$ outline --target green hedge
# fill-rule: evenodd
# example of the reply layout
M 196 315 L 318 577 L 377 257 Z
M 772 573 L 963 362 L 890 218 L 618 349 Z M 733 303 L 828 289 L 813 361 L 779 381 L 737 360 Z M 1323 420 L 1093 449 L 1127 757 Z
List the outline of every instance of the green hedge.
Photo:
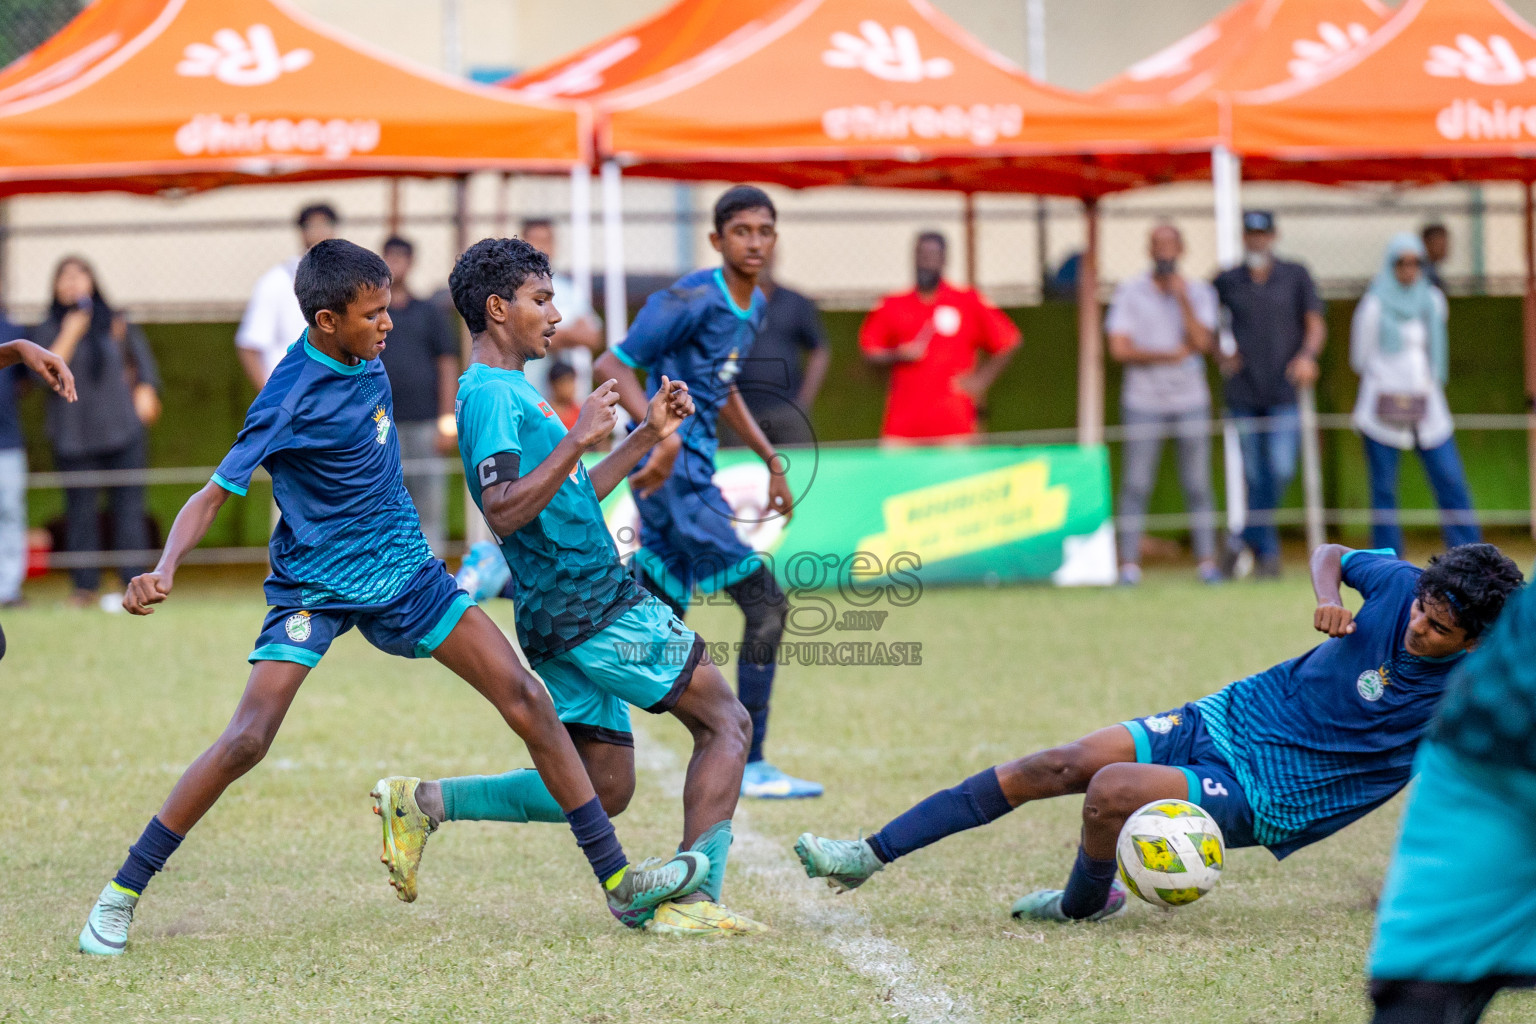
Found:
M 253 393 L 240 368 L 233 349 L 233 323 L 154 325 L 145 327 L 166 381 L 164 417 L 151 434 L 151 459 L 154 466 L 216 465 L 234 438 Z M 1076 422 L 1076 312 L 1070 303 L 1051 303 L 1008 311 L 1024 333 L 1025 342 L 992 394 L 990 428 L 999 431 L 1070 427 Z M 1518 413 L 1523 410 L 1520 302 L 1514 298 L 1452 298 L 1450 406 L 1460 412 Z M 861 313 L 829 312 L 825 316 L 833 357 L 826 385 L 812 415 L 819 436 L 825 440 L 869 439 L 878 434 L 885 394 L 884 376 L 862 363 L 856 341 Z M 1528 497 L 1524 433 L 1463 433 L 1458 436 L 1475 498 L 1482 508 L 1525 509 Z M 1333 431 L 1323 434 L 1325 496 L 1330 507 L 1365 507 L 1368 497 L 1361 441 L 1353 433 Z M 1329 338 L 1318 396 L 1321 412 L 1349 412 L 1357 382 L 1348 366 L 1348 329 L 1354 303 L 1333 301 L 1328 308 Z M 253 486 L 251 500 L 233 503 L 214 526 L 209 543 L 221 545 L 259 545 L 267 535 L 269 490 Z M 22 405 L 34 468 L 52 466 L 42 434 L 42 397 L 33 393 Z M 164 530 L 193 486 L 152 487 L 150 507 Z M 1153 512 L 1178 511 L 1182 504 L 1169 451 L 1153 497 Z M 1403 506 L 1432 507 L 1431 495 L 1418 467 L 1405 461 Z M 63 498 L 56 492 L 34 492 L 30 508 L 35 524 L 61 514 Z M 1107 406 L 1111 422 L 1118 421 L 1119 367 L 1108 366 Z M 462 489 L 452 488 L 451 522 L 462 528 Z M 1211 472 L 1219 495 L 1222 487 L 1219 441 Z M 1290 495 L 1287 504 L 1299 504 L 1299 484 Z M 1219 394 L 1219 379 L 1212 373 L 1213 394 Z

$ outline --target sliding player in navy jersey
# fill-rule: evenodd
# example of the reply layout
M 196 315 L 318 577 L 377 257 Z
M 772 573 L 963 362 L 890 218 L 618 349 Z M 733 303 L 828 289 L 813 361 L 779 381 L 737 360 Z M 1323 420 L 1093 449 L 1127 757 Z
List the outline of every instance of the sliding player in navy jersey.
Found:
M 390 273 L 378 255 L 345 241 L 330 240 L 309 249 L 296 271 L 295 291 L 309 327 L 276 368 L 251 406 L 240 435 L 211 480 L 178 513 L 157 568 L 132 580 L 122 603 L 129 612 L 145 616 L 170 595 L 179 562 L 197 545 L 230 495 L 244 495 L 258 465 L 269 470 L 281 518 L 270 542 L 271 573 L 264 587 L 271 609 L 249 660 L 253 668 L 234 715 L 222 736 L 187 769 L 97 900 L 78 939 L 82 952 L 121 955 L 135 909 L 148 882 L 227 787 L 262 760 L 302 682 L 338 636 L 355 627 L 379 650 L 407 657 L 433 657 L 477 688 L 520 736 L 598 878 L 614 916 L 627 923 L 665 901 L 688 894 L 702 883 L 710 868 L 706 857 L 684 853 L 654 870 L 631 869 L 581 761 L 545 690 L 521 664 L 506 637 L 461 591 L 428 546 L 404 485 L 388 380 L 379 357 L 389 330 Z M 409 852 L 391 848 L 388 822 L 384 823 L 385 857 L 398 881 Z
M 612 435 L 619 396 L 611 379 L 591 393 L 570 432 L 523 372 L 527 361 L 544 357 L 560 320 L 546 255 L 520 239 L 484 239 L 461 255 L 449 279 L 454 302 L 473 336 L 472 363 L 460 379 L 457 416 L 460 451 L 471 492 L 510 567 L 519 639 L 532 666 L 539 672 L 609 814 L 625 810 L 635 787 L 635 769 L 629 704 L 656 715 L 669 712 L 689 729 L 695 744 L 685 780 L 682 848 L 707 858 L 709 874 L 695 893 L 633 915 L 628 922 L 673 935 L 748 934 L 765 928 L 719 904 L 751 723 L 699 638 L 625 571 L 599 506 L 648 450 L 668 439 L 695 410 L 685 383 L 660 378 L 634 432 L 589 471 L 580 458 Z M 491 777 L 464 777 L 425 782 L 412 778 L 387 779 L 410 813 L 401 819 L 417 847 L 445 820 L 556 821 L 558 809 L 539 771 L 522 770 Z
M 1144 804 L 1167 798 L 1188 799 L 1213 815 L 1230 847 L 1263 845 L 1280 858 L 1333 833 L 1385 802 L 1408 782 L 1416 748 L 1451 672 L 1496 618 L 1523 578 L 1514 563 L 1489 544 L 1454 547 L 1421 570 L 1384 551 L 1357 551 L 1327 544 L 1313 553 L 1314 627 L 1331 638 L 1304 654 L 1172 711 L 1100 729 L 1079 740 L 986 770 L 917 804 L 865 840 L 832 840 L 804 833 L 795 848 L 809 877 L 824 877 L 836 892 L 855 888 L 892 861 L 956 832 L 988 823 L 1029 801 L 1085 792 L 1081 844 L 1065 890 L 1038 890 L 1015 902 L 1013 916 L 1044 920 L 1102 920 L 1124 908 L 1126 893 L 1115 880 L 1115 844 L 1125 819 Z M 1341 582 L 1365 597 L 1357 616 L 1342 604 Z

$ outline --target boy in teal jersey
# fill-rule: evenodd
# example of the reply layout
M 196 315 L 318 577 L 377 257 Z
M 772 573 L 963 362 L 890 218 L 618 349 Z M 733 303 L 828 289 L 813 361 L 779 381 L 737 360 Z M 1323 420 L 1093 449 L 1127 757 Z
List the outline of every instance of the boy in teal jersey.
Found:
M 1536 986 L 1536 595 L 1528 586 L 1512 598 L 1484 643 L 1451 676 L 1443 699 L 1419 749 L 1397 846 L 1385 879 L 1369 965 L 1375 1024 L 1473 1024 L 1500 989 Z
M 225 733 L 187 769 L 101 895 L 78 939 L 82 952 L 120 955 L 142 890 L 227 787 L 262 760 L 300 686 L 336 637 L 355 627 L 380 650 L 407 657 L 433 657 L 466 680 L 491 702 L 524 742 L 601 883 L 612 913 L 623 922 L 699 887 L 709 870 L 707 858 L 683 854 L 655 870 L 631 869 L 582 763 L 546 692 L 521 664 L 503 633 L 459 591 L 427 545 L 404 484 L 389 387 L 379 356 L 389 330 L 390 271 L 378 256 L 349 242 L 330 239 L 308 250 L 296 273 L 295 290 L 309 326 L 254 400 L 241 433 L 210 483 L 191 498 L 177 516 L 157 568 L 132 580 L 123 601 L 126 611 L 145 616 L 170 595 L 179 562 L 200 541 L 230 494 L 243 495 L 258 464 L 268 470 L 282 518 L 272 537 L 266 595 L 272 607 L 252 655 L 249 681 Z M 375 811 L 387 811 L 383 826 L 385 857 L 398 886 L 418 855 L 410 826 L 422 815 L 398 787 L 382 785 Z
M 643 590 L 621 564 L 599 504 L 653 446 L 671 436 L 695 409 L 687 384 L 663 378 L 643 411 L 643 424 L 589 472 L 580 459 L 612 434 L 620 395 L 611 379 L 592 392 L 570 432 L 522 372 L 527 360 L 543 358 L 561 318 L 554 305 L 548 258 L 521 239 L 484 239 L 461 255 L 449 280 L 455 304 L 473 336 L 472 364 L 460 379 L 457 415 L 460 449 L 471 494 L 498 540 L 511 572 L 519 638 L 531 665 L 539 671 L 609 814 L 625 809 L 635 786 L 630 704 L 654 714 L 670 712 L 688 728 L 695 742 L 685 784 L 683 848 L 707 856 L 710 874 L 696 893 L 631 917 L 654 931 L 677 934 L 743 934 L 764 927 L 719 905 L 732 824 L 750 737 L 750 720 L 698 638 L 664 604 Z M 556 821 L 546 783 L 535 770 L 410 784 L 433 829 L 447 820 Z

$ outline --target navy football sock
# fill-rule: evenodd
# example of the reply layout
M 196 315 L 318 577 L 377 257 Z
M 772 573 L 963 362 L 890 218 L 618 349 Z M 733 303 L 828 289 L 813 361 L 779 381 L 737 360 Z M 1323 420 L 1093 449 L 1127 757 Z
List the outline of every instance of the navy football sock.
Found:
M 140 896 L 155 873 L 162 870 L 168 858 L 178 847 L 184 838 L 162 824 L 157 816 L 153 816 L 138 841 L 130 847 L 128 856 L 113 880 L 116 885 Z
M 590 801 L 565 815 L 578 844 L 586 856 L 600 883 L 606 883 L 627 866 L 627 860 L 611 823 L 598 798 L 594 796 Z
M 995 768 L 990 768 L 967 779 L 956 787 L 933 794 L 890 822 L 868 840 L 877 857 L 887 863 L 957 832 L 990 823 L 1013 809 L 1001 788 Z
M 1103 860 L 1091 859 L 1080 844 L 1075 863 L 1065 888 L 1061 903 L 1061 910 L 1067 917 L 1077 920 L 1084 919 L 1103 909 L 1107 902 L 1116 872 L 1116 859 Z
M 769 719 L 769 706 L 776 666 L 772 661 L 763 665 L 743 660 L 738 664 L 738 694 L 743 707 L 748 711 L 752 725 L 752 736 L 747 759 L 749 763 L 764 760 L 763 747 Z

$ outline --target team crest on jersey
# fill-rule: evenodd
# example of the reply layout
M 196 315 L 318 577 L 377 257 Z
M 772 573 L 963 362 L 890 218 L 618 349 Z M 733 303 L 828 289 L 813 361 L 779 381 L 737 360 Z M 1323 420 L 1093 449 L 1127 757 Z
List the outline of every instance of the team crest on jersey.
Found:
M 377 405 L 373 418 L 376 425 L 376 439 L 379 444 L 385 444 L 391 425 L 391 421 L 383 405 Z
M 1161 735 L 1165 735 L 1182 722 L 1181 716 L 1176 713 L 1148 717 L 1143 720 L 1144 726 L 1151 732 Z
M 310 638 L 312 630 L 310 613 L 306 611 L 300 611 L 289 616 L 284 625 L 286 635 L 295 642 L 302 643 Z
M 739 349 L 733 348 L 728 356 L 721 365 L 717 375 L 720 382 L 726 384 L 732 383 L 740 373 L 740 354 Z
M 1364 700 L 1374 702 L 1382 698 L 1389 683 L 1388 674 L 1386 668 L 1366 670 L 1357 679 L 1357 691 Z

